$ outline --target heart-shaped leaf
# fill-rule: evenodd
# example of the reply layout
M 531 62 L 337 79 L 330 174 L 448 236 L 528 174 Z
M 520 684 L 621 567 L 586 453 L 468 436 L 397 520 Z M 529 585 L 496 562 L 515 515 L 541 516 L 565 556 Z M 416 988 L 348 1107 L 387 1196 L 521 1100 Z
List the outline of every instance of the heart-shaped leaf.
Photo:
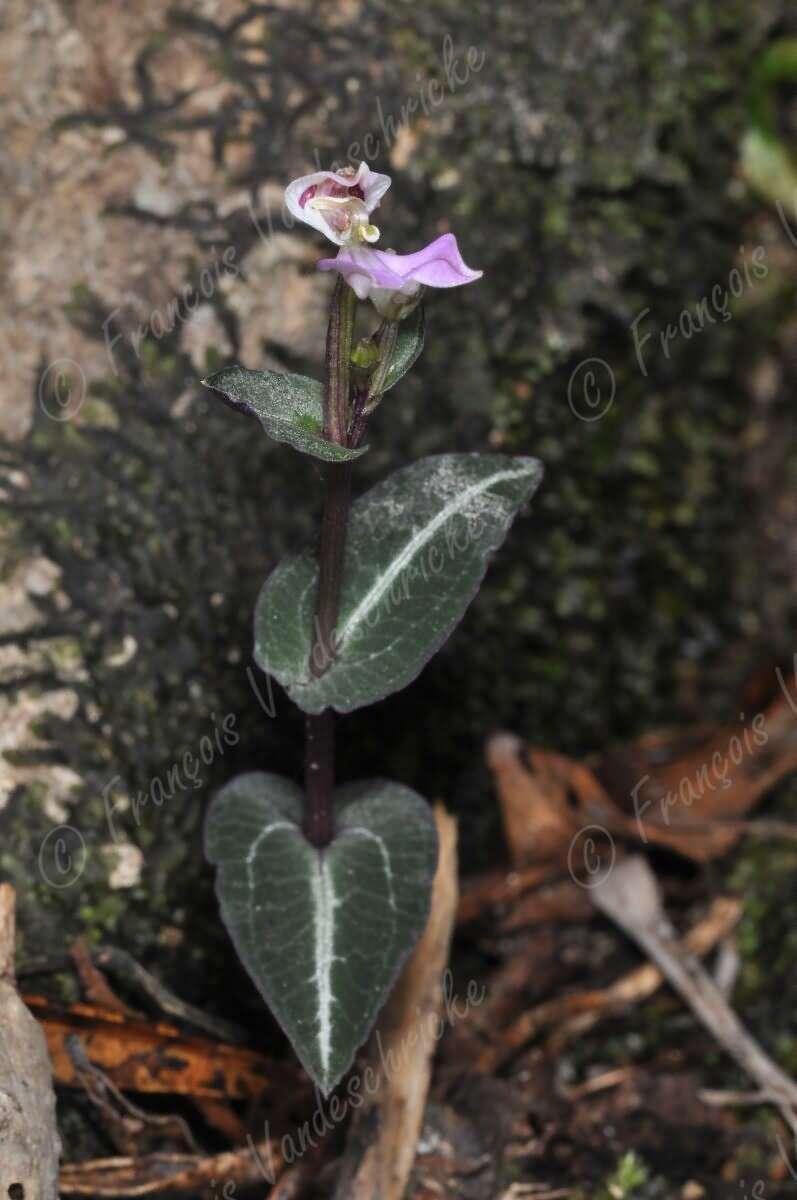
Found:
M 387 370 L 383 391 L 389 390 L 409 371 L 422 352 L 425 336 L 425 321 L 422 303 L 406 318 L 400 322 L 395 346 Z
M 301 830 L 302 792 L 293 782 L 270 773 L 252 773 L 235 778 L 213 799 L 206 825 L 206 856 L 218 867 L 217 889 L 222 915 L 239 957 L 290 1040 L 302 1064 L 326 1094 L 350 1067 L 355 1051 L 366 1038 L 408 954 L 422 932 L 427 919 L 437 856 L 437 833 L 429 806 L 413 791 L 397 783 L 379 780 L 345 786 L 336 791 L 336 833 L 333 841 L 321 851 L 309 844 Z
M 454 454 L 427 458 L 400 470 L 353 504 L 347 539 L 333 662 L 319 677 L 310 673 L 318 565 L 312 552 L 291 556 L 279 564 L 260 592 L 255 614 L 255 657 L 261 667 L 278 679 L 299 707 L 314 714 L 330 706 L 344 713 L 376 701 L 411 682 L 456 626 L 479 588 L 490 555 L 501 544 L 518 509 L 530 498 L 541 480 L 542 466 L 536 459 L 498 455 Z
M 219 393 L 231 407 L 257 416 L 266 432 L 274 441 L 286 443 L 303 453 L 328 462 L 339 462 L 359 458 L 368 447 L 350 449 L 330 441 L 323 435 L 323 387 L 319 381 L 297 374 L 281 374 L 266 370 L 250 370 L 237 365 L 221 370 L 203 381 L 204 385 Z

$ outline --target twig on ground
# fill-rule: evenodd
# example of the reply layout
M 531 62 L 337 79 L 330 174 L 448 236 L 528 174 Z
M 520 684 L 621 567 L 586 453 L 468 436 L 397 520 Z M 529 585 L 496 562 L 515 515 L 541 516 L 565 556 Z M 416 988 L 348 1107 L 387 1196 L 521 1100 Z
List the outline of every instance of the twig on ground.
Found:
M 568 1100 L 572 1102 L 583 1097 L 616 1087 L 634 1075 L 635 1068 L 631 1067 L 619 1067 L 591 1077 L 578 1085 L 567 1087 L 562 1087 L 562 1093 Z
M 715 983 L 726 999 L 730 1000 L 741 966 L 741 959 L 733 936 L 728 936 L 719 945 L 713 973 Z
M 559 874 L 558 868 L 550 865 L 535 865 L 517 870 L 503 870 L 487 872 L 472 879 L 463 881 L 463 889 L 457 912 L 457 925 L 466 925 L 489 913 L 492 909 L 515 900 L 529 890 L 549 881 Z
M 548 1184 L 525 1183 L 514 1183 L 501 1195 L 500 1200 L 563 1200 L 571 1195 L 572 1189 L 567 1188 L 551 1189 Z
M 655 963 L 711 1034 L 759 1086 L 769 1102 L 776 1106 L 790 1127 L 797 1133 L 797 1085 L 775 1064 L 746 1030 L 698 959 L 680 944 L 662 906 L 657 881 L 645 859 L 637 855 L 620 863 L 597 883 L 591 893 L 596 906 L 636 942 Z
M 207 1124 L 220 1133 L 229 1141 L 231 1145 L 236 1145 L 244 1141 L 246 1136 L 246 1125 L 229 1103 L 201 1097 L 192 1097 L 192 1103 Z
M 352 1124 L 336 1190 L 336 1200 L 401 1200 L 415 1159 L 431 1075 L 431 1062 L 437 1041 L 443 999 L 442 984 L 457 907 L 456 823 L 438 804 L 436 811 L 440 852 L 427 928 L 410 958 L 381 1017 L 370 1046 L 370 1055 L 377 1064 L 378 1085 L 359 1110 Z
M 604 1003 L 600 1009 L 578 1015 L 558 1028 L 548 1041 L 547 1048 L 551 1053 L 559 1053 L 566 1044 L 587 1031 L 605 1017 L 612 1017 L 649 998 L 665 983 L 665 976 L 653 963 L 647 963 L 630 972 L 604 990 Z M 741 903 L 732 897 L 720 897 L 714 900 L 706 916 L 687 932 L 683 940 L 684 949 L 690 954 L 701 958 L 706 956 L 733 931 L 741 915 Z
M 103 945 L 95 951 L 92 958 L 95 965 L 104 969 L 126 982 L 133 985 L 155 1002 L 160 1010 L 224 1041 L 238 1043 L 246 1039 L 246 1032 L 235 1023 L 210 1015 L 180 999 L 145 969 L 125 950 Z
M 471 1038 L 501 1038 L 501 1031 L 528 1007 L 529 997 L 545 995 L 563 979 L 563 973 L 559 950 L 559 942 L 553 927 L 535 929 L 516 939 L 504 960 L 492 973 L 484 1002 L 474 1009 L 467 1023 L 456 1027 L 450 1042 L 456 1044 L 463 1035 Z
M 511 1058 L 542 1030 L 551 1026 L 559 1026 L 549 1044 L 549 1048 L 558 1050 L 576 1034 L 584 1032 L 606 1016 L 613 1016 L 654 994 L 664 981 L 664 973 L 652 964 L 645 964 L 622 977 L 606 988 L 558 996 L 526 1012 L 503 1031 L 500 1041 L 484 1049 L 477 1062 L 478 1069 L 487 1072 L 494 1071 Z M 706 918 L 689 931 L 684 941 L 685 948 L 690 954 L 705 955 L 728 934 L 738 920 L 741 910 L 737 900 L 720 898 L 714 901 Z
M 112 946 L 101 946 L 91 952 L 92 965 L 117 977 L 153 1000 L 160 1011 L 226 1042 L 236 1044 L 246 1041 L 247 1033 L 242 1027 L 228 1020 L 208 1014 L 180 999 L 133 958 L 127 951 Z M 22 962 L 18 970 L 19 977 L 56 972 L 69 966 L 78 967 L 73 953 L 35 957 Z M 119 1008 L 121 1002 L 114 996 L 112 1003 L 102 1002 L 105 1008 Z
M 85 940 L 81 937 L 70 947 L 70 956 L 81 983 L 86 1000 L 109 1009 L 120 1012 L 123 1016 L 141 1019 L 141 1014 L 137 1013 L 122 1002 L 111 989 L 105 977 L 92 960 L 90 951 Z
M 199 1154 L 199 1148 L 187 1123 L 181 1116 L 174 1114 L 167 1115 L 148 1113 L 135 1105 L 124 1096 L 104 1073 L 91 1063 L 79 1038 L 72 1036 L 67 1039 L 67 1048 L 78 1078 L 90 1100 L 99 1111 L 113 1141 L 123 1153 L 136 1148 L 148 1126 L 158 1128 L 166 1135 L 172 1134 L 180 1137 L 192 1153 Z
M 312 1167 L 307 1163 L 303 1161 L 288 1167 L 280 1179 L 268 1194 L 267 1200 L 297 1200 L 312 1181 L 314 1172 Z
M 544 885 L 522 897 L 517 902 L 498 923 L 501 931 L 506 933 L 536 926 L 561 922 L 574 923 L 589 922 L 594 911 L 590 902 L 588 889 L 567 878 L 554 883 Z
M 701 1089 L 698 1093 L 698 1097 L 706 1106 L 719 1107 L 741 1107 L 758 1105 L 769 1102 L 769 1097 L 766 1092 L 760 1090 L 754 1091 L 725 1091 L 714 1089 Z
M 252 1147 L 248 1146 L 206 1158 L 179 1154 L 152 1154 L 143 1158 L 119 1157 L 95 1160 L 62 1168 L 60 1178 L 61 1196 L 126 1197 L 144 1197 L 190 1191 L 214 1185 L 222 1179 L 226 1185 L 246 1186 L 265 1182 L 262 1163 L 267 1161 L 277 1170 L 281 1165 L 279 1143 L 274 1140 Z

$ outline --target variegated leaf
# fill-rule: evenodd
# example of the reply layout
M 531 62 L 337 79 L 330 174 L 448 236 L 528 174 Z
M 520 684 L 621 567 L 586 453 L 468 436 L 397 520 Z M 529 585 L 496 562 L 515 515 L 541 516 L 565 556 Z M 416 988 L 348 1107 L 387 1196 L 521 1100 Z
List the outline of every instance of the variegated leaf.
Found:
M 449 454 L 420 460 L 382 481 L 353 505 L 347 538 L 333 661 L 319 676 L 310 671 L 318 574 L 316 555 L 311 550 L 280 562 L 262 589 L 255 612 L 255 657 L 259 664 L 286 688 L 292 699 L 307 712 L 316 713 L 330 706 L 343 713 L 376 701 L 410 683 L 454 629 L 478 590 L 490 557 L 504 539 L 515 515 L 537 489 L 543 470 L 537 459 L 484 454 Z
M 223 918 L 240 958 L 290 1040 L 302 1064 L 326 1094 L 350 1067 L 356 1049 L 365 1040 L 400 968 L 423 929 L 427 918 L 437 854 L 437 835 L 430 808 L 420 796 L 398 783 L 375 779 L 336 790 L 336 830 L 334 840 L 321 851 L 308 843 L 301 829 L 302 792 L 293 782 L 270 773 L 252 773 L 235 778 L 213 799 L 206 826 L 206 853 L 218 869 L 217 888 Z

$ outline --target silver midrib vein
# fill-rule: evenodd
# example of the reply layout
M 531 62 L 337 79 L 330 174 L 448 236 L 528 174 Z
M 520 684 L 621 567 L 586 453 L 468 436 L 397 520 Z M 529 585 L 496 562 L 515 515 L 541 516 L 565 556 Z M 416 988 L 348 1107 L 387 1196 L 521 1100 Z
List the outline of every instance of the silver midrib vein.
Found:
M 343 648 L 356 632 L 358 627 L 372 610 L 377 606 L 410 561 L 434 536 L 450 517 L 467 504 L 469 500 L 483 492 L 496 483 L 524 477 L 532 473 L 532 469 L 500 471 L 470 486 L 450 500 L 423 529 L 419 530 L 408 542 L 402 551 L 376 580 L 357 606 L 349 615 L 339 631 L 339 647 Z
M 331 1047 L 332 1029 L 331 1012 L 333 1000 L 331 973 L 334 960 L 334 912 L 337 902 L 326 857 L 322 853 L 317 856 L 312 877 L 312 887 L 314 907 L 315 942 L 314 946 L 315 968 L 314 981 L 317 989 L 319 1008 L 318 1033 L 319 1054 L 324 1072 L 328 1071 Z
M 314 982 L 317 988 L 319 1009 L 318 1030 L 319 1054 L 324 1072 L 328 1072 L 332 1039 L 332 1008 L 334 1001 L 331 975 L 335 957 L 334 950 L 335 910 L 339 905 L 329 868 L 329 859 L 321 852 L 316 859 L 312 880 L 315 938 L 314 947 L 315 969 Z M 382 838 L 366 828 L 357 825 L 345 832 L 370 839 L 378 845 L 387 882 L 391 910 L 396 911 L 392 872 L 389 854 Z
M 327 858 L 320 853 L 315 859 L 311 882 L 314 918 L 314 952 L 315 970 L 313 981 L 317 989 L 319 1008 L 318 1033 L 319 1054 L 324 1071 L 328 1070 L 332 1037 L 332 1024 L 331 1015 L 333 999 L 331 973 L 334 960 L 334 912 L 339 903 L 334 891 Z M 267 837 L 276 830 L 285 829 L 296 832 L 296 825 L 289 821 L 275 821 L 265 826 L 252 843 L 246 857 L 247 872 L 250 894 L 254 895 L 254 883 L 252 869 L 258 851 Z

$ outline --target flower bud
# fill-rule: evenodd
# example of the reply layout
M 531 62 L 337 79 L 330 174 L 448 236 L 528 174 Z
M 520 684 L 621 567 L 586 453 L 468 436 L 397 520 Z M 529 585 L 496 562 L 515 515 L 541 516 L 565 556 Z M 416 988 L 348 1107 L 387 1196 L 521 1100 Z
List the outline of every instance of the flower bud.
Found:
M 371 337 L 361 339 L 353 350 L 351 356 L 351 362 L 353 366 L 365 372 L 371 372 L 379 360 L 379 349 Z

